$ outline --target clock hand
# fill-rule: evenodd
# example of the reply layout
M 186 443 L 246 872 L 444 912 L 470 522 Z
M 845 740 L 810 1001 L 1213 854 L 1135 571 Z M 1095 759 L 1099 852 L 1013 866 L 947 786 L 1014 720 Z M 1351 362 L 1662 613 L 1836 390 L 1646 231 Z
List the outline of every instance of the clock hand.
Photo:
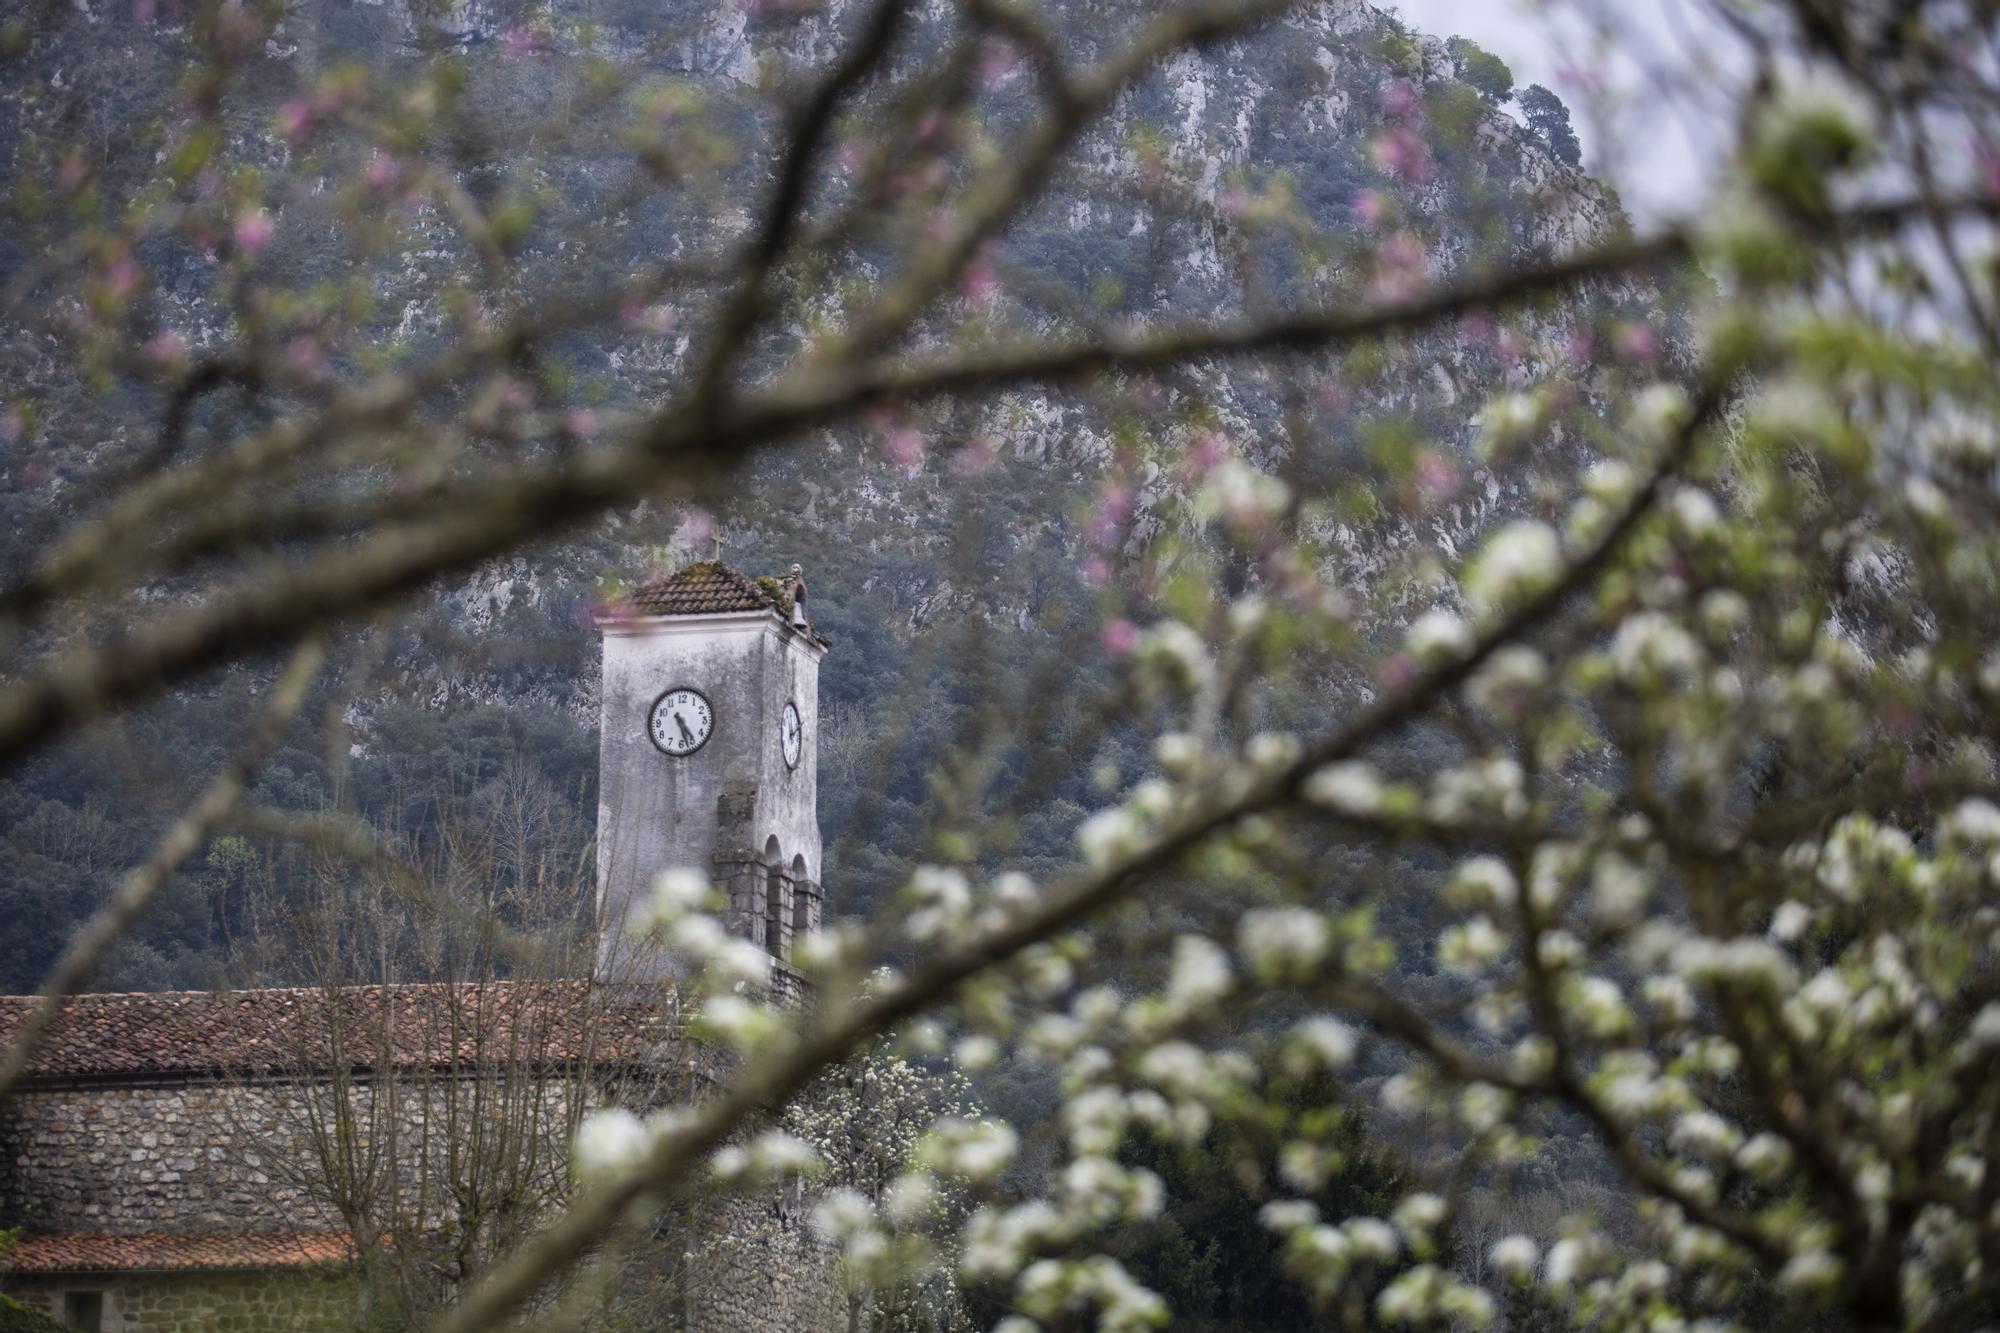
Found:
M 694 739 L 693 735 L 683 717 L 677 711 L 674 715 L 674 719 L 679 731 L 683 743 L 692 744 Z

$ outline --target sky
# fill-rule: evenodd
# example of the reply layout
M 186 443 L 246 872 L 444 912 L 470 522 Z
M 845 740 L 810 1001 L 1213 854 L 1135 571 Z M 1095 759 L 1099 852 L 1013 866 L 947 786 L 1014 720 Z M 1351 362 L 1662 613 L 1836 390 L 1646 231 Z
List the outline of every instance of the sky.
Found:
M 1539 82 L 1557 91 L 1568 103 L 1591 170 L 1616 185 L 1636 221 L 1663 223 L 1696 214 L 1711 185 L 1714 165 L 1727 154 L 1731 132 L 1728 90 L 1737 85 L 1748 62 L 1737 40 L 1700 0 L 1574 0 L 1564 5 L 1540 0 L 1387 0 L 1414 28 L 1439 36 L 1464 35 L 1503 59 L 1513 70 L 1517 87 Z M 1605 44 L 1600 29 L 1609 29 L 1615 39 Z

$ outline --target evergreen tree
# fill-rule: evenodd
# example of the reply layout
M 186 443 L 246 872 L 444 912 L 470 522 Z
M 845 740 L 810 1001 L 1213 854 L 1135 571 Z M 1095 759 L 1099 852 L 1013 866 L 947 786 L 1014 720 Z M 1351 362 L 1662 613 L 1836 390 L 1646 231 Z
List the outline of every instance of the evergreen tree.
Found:
M 1558 95 L 1544 86 L 1535 83 L 1520 93 L 1519 102 L 1530 128 L 1543 140 L 1558 159 L 1572 167 L 1581 165 L 1581 146 L 1572 126 L 1569 111 Z
M 1490 102 L 1502 103 L 1513 97 L 1514 81 L 1511 69 L 1503 60 L 1467 38 L 1455 36 L 1447 40 L 1446 47 L 1454 62 L 1456 74 Z

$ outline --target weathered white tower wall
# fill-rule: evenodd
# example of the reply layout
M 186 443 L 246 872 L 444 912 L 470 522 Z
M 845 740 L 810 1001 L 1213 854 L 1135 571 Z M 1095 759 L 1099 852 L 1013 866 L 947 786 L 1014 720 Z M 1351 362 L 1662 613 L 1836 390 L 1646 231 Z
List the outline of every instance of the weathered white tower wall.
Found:
M 816 813 L 817 681 L 824 645 L 768 610 L 691 615 L 643 616 L 604 622 L 597 863 L 601 956 L 608 971 L 635 955 L 623 926 L 658 872 L 684 866 L 703 872 L 729 895 L 728 925 L 781 958 L 788 957 L 793 934 L 820 926 L 821 839 Z M 709 700 L 712 732 L 698 750 L 678 757 L 662 752 L 649 735 L 650 712 L 662 693 L 692 688 Z M 790 768 L 782 754 L 781 715 L 788 700 L 799 710 L 803 733 L 799 762 Z

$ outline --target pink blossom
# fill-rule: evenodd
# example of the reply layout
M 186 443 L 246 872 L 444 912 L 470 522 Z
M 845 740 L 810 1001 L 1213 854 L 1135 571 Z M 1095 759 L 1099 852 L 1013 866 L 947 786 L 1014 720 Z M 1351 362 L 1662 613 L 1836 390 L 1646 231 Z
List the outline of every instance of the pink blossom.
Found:
M 1389 657 L 1382 665 L 1378 674 L 1380 682 L 1388 689 L 1400 689 L 1414 680 L 1417 674 L 1416 664 L 1406 653 L 1398 652 Z
M 1389 200 L 1383 193 L 1373 190 L 1362 190 L 1355 195 L 1351 205 L 1351 215 L 1356 225 L 1371 229 L 1380 225 L 1389 213 Z
M 998 460 L 998 444 L 991 436 L 982 434 L 972 438 L 953 455 L 951 461 L 955 470 L 963 475 L 974 476 L 983 474 L 991 469 Z
M 1525 355 L 1527 348 L 1526 339 L 1516 330 L 1511 328 L 1501 329 L 1495 340 L 1495 350 L 1498 357 L 1505 363 L 1512 363 L 1521 360 Z
M 1187 451 L 1187 461 L 1197 475 L 1204 475 L 1233 454 L 1233 447 L 1225 437 L 1215 431 L 1203 431 L 1196 434 L 1190 442 Z
M 646 304 L 636 297 L 628 299 L 621 308 L 621 314 L 627 325 L 639 332 L 660 335 L 670 333 L 676 325 L 677 317 L 674 307 L 664 304 Z
M 163 367 L 177 367 L 188 361 L 189 345 L 186 337 L 181 331 L 168 329 L 157 332 L 145 345 L 145 350 L 149 358 Z
M 1428 256 L 1421 242 L 1412 233 L 1400 232 L 1385 238 L 1374 252 L 1378 267 L 1372 287 L 1378 299 L 1390 301 L 1408 300 L 1421 289 L 1428 275 Z
M 718 526 L 714 515 L 705 509 L 693 508 L 686 515 L 676 529 L 672 540 L 675 545 L 692 548 L 697 547 L 712 540 L 718 532 Z
M 1419 188 L 1428 185 L 1436 176 L 1436 165 L 1427 143 L 1418 135 L 1406 127 L 1398 126 L 1378 135 L 1371 145 L 1371 158 L 1377 169 Z
M 133 8 L 133 18 L 136 23 L 143 26 L 152 24 L 156 20 L 158 11 L 157 0 L 135 0 Z
M 601 600 L 587 609 L 585 619 L 587 627 L 599 624 L 615 624 L 629 622 L 636 618 L 635 610 L 630 600 L 622 596 L 615 596 Z
M 550 44 L 547 32 L 537 27 L 515 25 L 506 29 L 501 36 L 503 50 L 508 57 L 517 59 L 548 49 Z
M 104 280 L 106 292 L 115 299 L 123 301 L 133 295 L 139 287 L 143 274 L 138 264 L 127 254 L 120 254 L 107 265 Z
M 370 157 L 364 171 L 364 179 L 368 187 L 379 192 L 386 192 L 396 185 L 402 174 L 402 166 L 399 160 L 391 155 L 377 152 Z
M 299 334 L 288 341 L 286 348 L 286 360 L 293 370 L 306 379 L 318 379 L 326 369 L 325 349 L 317 338 L 307 334 Z
M 914 468 L 922 463 L 925 454 L 926 442 L 921 431 L 906 422 L 898 422 L 888 425 L 882 432 L 882 444 L 885 455 L 898 466 Z
M 1580 326 L 1570 329 L 1565 338 L 1565 353 L 1571 361 L 1580 364 L 1589 362 L 1594 350 L 1594 340 L 1589 330 Z
M 595 434 L 599 425 L 597 413 L 593 409 L 586 407 L 577 407 L 567 413 L 565 419 L 565 428 L 568 433 L 579 438 L 589 438 Z
M 1382 106 L 1384 113 L 1393 118 L 1409 117 L 1418 107 L 1420 100 L 1417 90 L 1407 79 L 1393 79 L 1382 88 Z
M 1101 635 L 1104 650 L 1113 657 L 1122 657 L 1132 652 L 1136 646 L 1139 638 L 1139 630 L 1133 622 L 1122 617 L 1110 620 L 1103 627 Z
M 1101 488 L 1097 504 L 1084 527 L 1085 540 L 1095 547 L 1106 547 L 1116 542 L 1131 519 L 1135 507 L 1136 497 L 1133 488 L 1124 482 L 1108 481 Z
M 982 44 L 975 75 L 982 87 L 990 90 L 1004 85 L 1018 73 L 1023 62 L 1021 53 L 1012 45 L 1003 41 L 989 40 Z
M 57 183 L 58 190 L 65 195 L 73 195 L 79 191 L 87 184 L 91 174 L 88 162 L 81 153 L 71 153 L 65 157 L 58 174 Z
M 1561 67 L 1555 72 L 1559 83 L 1587 94 L 1601 91 L 1605 85 L 1605 76 L 1601 69 L 1586 65 L 1571 63 Z
M 254 255 L 260 252 L 268 245 L 274 230 L 273 224 L 267 212 L 262 209 L 250 209 L 239 214 L 234 225 L 233 236 L 236 247 L 246 254 Z
M 839 153 L 839 159 L 844 170 L 851 174 L 861 174 L 870 164 L 873 155 L 872 146 L 858 140 L 850 140 L 842 144 Z
M 1001 281 L 998 271 L 988 256 L 982 253 L 967 265 L 963 275 L 962 282 L 967 300 L 978 305 L 986 305 L 996 297 L 1001 288 Z
M 1383 239 L 1377 250 L 1378 261 L 1390 267 L 1402 269 L 1421 270 L 1427 266 L 1427 254 L 1421 242 L 1409 232 L 1400 232 Z
M 1247 190 L 1238 186 L 1231 186 L 1220 192 L 1217 198 L 1217 207 L 1224 215 L 1234 218 L 1240 218 L 1249 212 L 1254 199 Z
M 1460 322 L 1460 336 L 1471 346 L 1483 346 L 1492 343 L 1496 336 L 1496 325 L 1490 313 L 1482 310 L 1475 310 L 1464 315 Z
M 1643 321 L 1627 321 L 1619 324 L 1613 332 L 1613 345 L 1616 353 L 1626 360 L 1644 363 L 1654 361 L 1660 353 L 1660 343 L 1657 333 L 1651 325 Z
M 307 102 L 301 99 L 295 99 L 284 104 L 277 113 L 280 132 L 287 140 L 296 145 L 306 140 L 312 133 L 316 114 L 314 108 Z
M 24 436 L 26 423 L 24 415 L 19 407 L 11 405 L 4 412 L 0 412 L 0 441 L 10 445 L 16 443 Z
M 1336 415 L 1345 411 L 1349 404 L 1349 394 L 1343 385 L 1336 381 L 1330 381 L 1320 389 L 1317 398 L 1317 404 L 1320 411 L 1329 415 Z
M 1424 450 L 1416 461 L 1416 479 L 1421 490 L 1435 502 L 1447 502 L 1457 494 L 1460 482 L 1457 467 L 1435 450 Z

